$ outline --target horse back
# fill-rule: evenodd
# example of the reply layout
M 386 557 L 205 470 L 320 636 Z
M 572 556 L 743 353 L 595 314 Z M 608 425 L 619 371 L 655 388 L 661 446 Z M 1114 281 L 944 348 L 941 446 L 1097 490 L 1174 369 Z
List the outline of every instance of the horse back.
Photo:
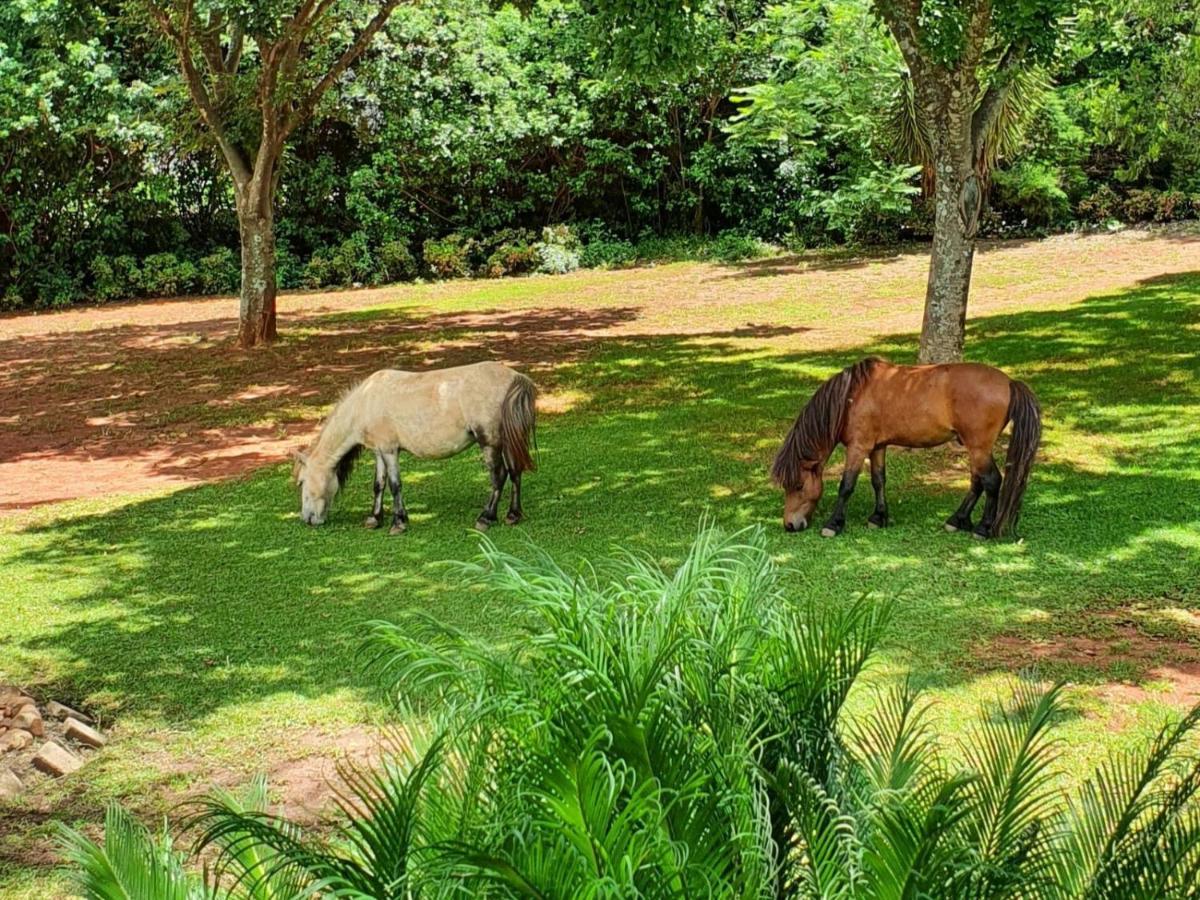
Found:
M 517 373 L 502 364 L 491 361 L 425 372 L 379 370 L 362 383 L 360 400 L 364 441 L 368 446 L 401 449 L 422 458 L 441 458 L 458 453 L 475 443 L 492 443 L 498 440 L 500 412 L 506 394 Z
M 871 378 L 853 400 L 844 441 L 868 447 L 890 444 L 914 447 L 936 446 L 958 437 L 964 444 L 993 442 L 1007 421 L 1011 382 L 1007 375 L 994 367 L 973 363 L 908 366 L 881 363 L 874 368 Z

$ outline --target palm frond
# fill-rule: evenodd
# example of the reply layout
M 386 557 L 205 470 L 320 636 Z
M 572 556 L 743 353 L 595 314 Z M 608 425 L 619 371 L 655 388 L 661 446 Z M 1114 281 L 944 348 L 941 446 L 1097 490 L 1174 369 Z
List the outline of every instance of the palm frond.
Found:
M 57 822 L 58 840 L 65 859 L 72 867 L 74 881 L 81 895 L 89 900 L 212 900 L 217 894 L 184 867 L 184 855 L 174 850 L 170 835 L 166 830 L 156 839 L 115 802 L 106 808 L 103 844 L 97 844 L 80 832 Z
M 1191 744 L 1200 725 L 1200 704 L 1176 723 L 1163 726 L 1146 753 L 1130 751 L 1113 756 L 1085 784 L 1072 801 L 1066 823 L 1066 833 L 1056 861 L 1056 881 L 1063 886 L 1060 896 L 1084 897 L 1129 896 L 1151 896 L 1146 890 L 1162 891 L 1153 897 L 1192 896 L 1196 883 L 1194 877 L 1200 866 L 1196 845 L 1200 842 L 1200 758 Z
M 1000 897 L 1037 890 L 1049 877 L 1053 836 L 1050 829 L 1060 796 L 1055 788 L 1057 751 L 1048 731 L 1061 708 L 1062 685 L 1043 690 L 1024 680 L 1016 687 L 1014 704 L 1006 707 L 996 706 L 964 750 L 974 777 L 968 785 L 966 813 L 962 823 L 963 834 L 977 861 L 967 877 L 973 894 Z

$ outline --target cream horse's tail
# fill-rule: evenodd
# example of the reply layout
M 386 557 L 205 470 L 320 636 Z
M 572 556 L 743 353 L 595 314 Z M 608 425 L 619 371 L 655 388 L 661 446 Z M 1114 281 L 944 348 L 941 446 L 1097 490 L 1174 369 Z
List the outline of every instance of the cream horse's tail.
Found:
M 537 468 L 531 452 L 531 447 L 535 446 L 536 412 L 535 404 L 537 391 L 533 382 L 525 375 L 516 373 L 507 391 L 502 404 L 500 418 L 500 444 L 505 462 L 511 473 L 518 473 Z

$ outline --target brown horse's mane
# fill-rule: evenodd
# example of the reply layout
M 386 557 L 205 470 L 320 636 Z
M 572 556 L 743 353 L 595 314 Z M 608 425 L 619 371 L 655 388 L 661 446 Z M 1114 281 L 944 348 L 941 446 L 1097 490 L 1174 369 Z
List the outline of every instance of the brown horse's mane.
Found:
M 871 357 L 852 364 L 823 383 L 800 412 L 777 455 L 772 468 L 772 479 L 785 490 L 795 490 L 800 486 L 803 462 L 825 462 L 840 439 L 845 426 L 849 403 L 859 392 L 871 375 L 874 368 L 881 360 Z

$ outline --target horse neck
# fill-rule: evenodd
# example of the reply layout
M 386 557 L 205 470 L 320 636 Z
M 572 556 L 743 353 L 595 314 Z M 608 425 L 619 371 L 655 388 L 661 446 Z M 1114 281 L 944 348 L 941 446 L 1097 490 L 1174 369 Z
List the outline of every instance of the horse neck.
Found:
M 361 443 L 360 429 L 356 427 L 350 404 L 344 401 L 333 410 L 322 428 L 310 453 L 310 460 L 332 469 L 352 448 Z

